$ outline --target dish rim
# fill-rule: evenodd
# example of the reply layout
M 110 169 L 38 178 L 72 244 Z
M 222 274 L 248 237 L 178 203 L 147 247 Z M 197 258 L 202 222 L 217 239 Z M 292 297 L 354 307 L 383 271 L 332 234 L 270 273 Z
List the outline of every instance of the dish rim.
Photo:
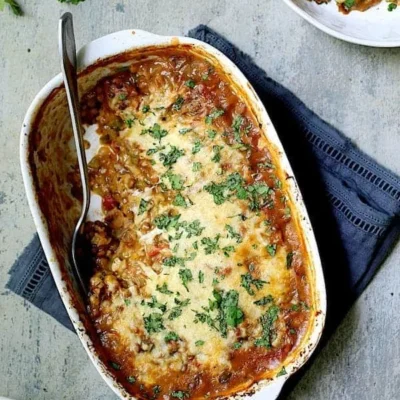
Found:
M 400 47 L 400 39 L 396 41 L 384 42 L 380 41 L 363 39 L 359 39 L 349 35 L 343 34 L 331 28 L 320 22 L 315 18 L 306 12 L 291 0 L 282 0 L 283 2 L 299 15 L 308 22 L 327 34 L 343 41 L 351 43 L 365 46 L 369 47 L 382 48 L 393 48 Z
M 179 36 L 162 36 L 135 29 L 121 31 L 104 36 L 85 45 L 78 53 L 78 63 L 81 69 L 85 69 L 100 61 L 119 54 L 137 49 L 157 46 L 190 45 L 206 54 L 213 56 L 225 70 L 238 80 L 238 86 L 242 88 L 254 110 L 264 125 L 263 131 L 270 143 L 277 149 L 276 153 L 282 170 L 288 173 L 290 177 L 294 175 L 275 129 L 263 104 L 247 79 L 233 62 L 218 50 L 207 44 L 195 39 Z M 62 85 L 62 77 L 59 73 L 43 87 L 33 100 L 27 112 L 22 125 L 20 141 L 20 160 L 23 179 L 30 209 L 47 259 L 58 290 L 80 340 L 94 365 L 100 374 L 112 390 L 122 399 L 137 399 L 126 391 L 100 359 L 72 301 L 72 297 L 67 288 L 62 276 L 62 269 L 51 246 L 45 218 L 37 201 L 36 190 L 29 163 L 29 136 L 32 130 L 32 126 L 42 105 L 53 91 Z M 315 284 L 313 288 L 319 312 L 316 316 L 307 338 L 302 345 L 302 350 L 287 366 L 287 375 L 273 378 L 269 380 L 265 379 L 255 383 L 247 391 L 229 395 L 229 399 L 241 398 L 245 394 L 255 394 L 253 400 L 261 396 L 263 400 L 276 398 L 288 377 L 301 367 L 310 357 L 320 339 L 324 326 L 326 311 L 326 296 L 324 280 L 321 263 L 314 235 L 303 200 L 295 179 L 288 179 L 289 191 L 299 219 L 299 224 L 303 234 L 309 258 L 313 265 L 313 276 Z

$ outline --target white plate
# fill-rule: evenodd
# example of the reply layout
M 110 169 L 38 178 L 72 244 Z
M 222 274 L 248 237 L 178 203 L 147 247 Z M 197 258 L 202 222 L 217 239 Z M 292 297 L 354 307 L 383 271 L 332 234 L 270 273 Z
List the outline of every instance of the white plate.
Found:
M 363 45 L 375 47 L 400 47 L 400 7 L 390 13 L 388 10 L 388 4 L 385 0 L 380 4 L 364 12 L 354 11 L 347 15 L 342 14 L 338 10 L 335 0 L 331 0 L 329 4 L 318 5 L 317 3 L 304 0 L 283 0 L 286 4 L 306 20 L 318 28 L 332 36 L 350 42 Z

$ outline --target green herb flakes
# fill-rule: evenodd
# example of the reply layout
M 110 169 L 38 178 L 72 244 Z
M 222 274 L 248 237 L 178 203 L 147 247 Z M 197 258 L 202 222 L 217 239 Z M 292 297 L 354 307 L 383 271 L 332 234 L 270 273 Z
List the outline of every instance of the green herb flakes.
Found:
M 217 131 L 215 130 L 208 129 L 206 132 L 208 136 L 210 139 L 214 139 L 216 137 L 217 133 Z
M 171 397 L 176 398 L 180 400 L 184 400 L 184 399 L 189 397 L 189 393 L 188 392 L 179 390 L 180 391 L 173 391 L 170 393 Z
M 109 361 L 110 366 L 115 370 L 117 371 L 121 370 L 121 365 L 113 361 Z
M 143 199 L 141 199 L 139 206 L 139 210 L 138 215 L 141 215 L 146 212 L 148 206 L 150 202 Z
M 198 275 L 198 279 L 199 283 L 203 283 L 204 281 L 204 273 L 201 271 L 199 271 Z
M 185 198 L 181 195 L 183 194 L 178 193 L 173 201 L 173 205 L 180 207 L 182 207 L 187 208 L 187 204 Z
M 196 154 L 196 153 L 200 152 L 200 151 L 202 147 L 202 145 L 199 139 L 197 139 L 194 144 L 192 148 L 192 154 Z
M 163 294 L 165 294 L 170 295 L 174 293 L 168 289 L 168 286 L 166 282 L 164 282 L 162 286 L 161 286 L 157 284 L 156 289 L 158 291 Z
M 217 118 L 225 114 L 224 110 L 220 109 L 214 109 L 205 119 L 205 123 L 209 125 L 211 125 L 214 121 Z
M 169 167 L 176 163 L 179 158 L 184 155 L 184 151 L 180 149 L 179 149 L 175 146 L 171 146 L 171 148 L 169 152 L 165 154 L 166 153 L 161 153 L 159 157 L 164 166 Z
M 187 284 L 193 280 L 193 276 L 191 270 L 186 268 L 184 269 L 180 269 L 179 272 L 179 276 L 185 289 L 189 292 L 189 290 Z
M 201 243 L 204 247 L 205 254 L 212 254 L 216 252 L 219 248 L 219 244 L 218 244 L 220 237 L 219 233 L 214 239 L 208 237 L 204 237 L 201 239 Z
M 268 295 L 254 302 L 255 305 L 262 306 L 269 304 L 274 302 L 274 300 L 272 296 L 270 295 Z
M 235 231 L 231 225 L 225 225 L 225 228 L 228 232 L 228 236 L 226 237 L 230 238 L 235 239 L 238 244 L 242 242 L 243 240 L 241 235 Z
M 199 162 L 194 162 L 193 165 L 192 170 L 193 172 L 197 172 L 201 170 L 202 168 L 202 164 Z
M 160 141 L 161 143 L 162 138 L 163 138 L 168 135 L 168 131 L 164 129 L 161 129 L 161 126 L 157 123 L 155 123 L 152 128 L 144 129 L 142 130 L 141 135 L 145 135 L 148 134 L 155 139 Z
M 172 108 L 174 111 L 178 111 L 181 110 L 182 107 L 184 102 L 184 98 L 182 96 L 178 96 L 178 97 L 174 103 L 173 102 Z
M 277 245 L 275 244 L 270 244 L 266 246 L 266 249 L 270 256 L 273 257 L 276 255 L 277 247 Z
M 283 366 L 281 370 L 280 370 L 276 376 L 277 377 L 283 376 L 287 374 L 287 372 L 284 366 Z
M 175 332 L 169 332 L 165 337 L 164 339 L 166 343 L 168 343 L 172 341 L 179 341 L 180 338 L 179 337 Z
M 196 85 L 195 81 L 193 80 L 188 80 L 185 82 L 185 86 L 187 86 L 189 88 L 193 89 Z
M 150 315 L 146 316 L 144 316 L 144 323 L 146 331 L 150 334 L 159 332 L 165 329 L 164 325 L 163 324 L 162 314 L 156 313 L 151 313 Z
M 245 273 L 247 274 L 241 275 L 241 285 L 247 292 L 249 294 L 253 296 L 255 293 L 252 287 L 253 286 L 258 290 L 262 289 L 262 288 L 267 282 L 265 281 L 253 278 L 251 274 L 249 273 Z
M 185 135 L 193 130 L 190 128 L 183 128 L 179 130 L 179 134 L 184 135 Z
M 279 310 L 278 306 L 272 305 L 265 314 L 261 316 L 260 321 L 263 331 L 262 338 L 256 339 L 255 344 L 257 347 L 261 347 L 270 348 L 271 346 L 274 325 L 278 318 Z

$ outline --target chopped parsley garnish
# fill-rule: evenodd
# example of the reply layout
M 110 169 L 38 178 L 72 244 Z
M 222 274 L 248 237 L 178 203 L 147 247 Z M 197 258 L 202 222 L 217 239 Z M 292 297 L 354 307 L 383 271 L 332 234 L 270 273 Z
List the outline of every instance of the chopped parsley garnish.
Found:
M 109 361 L 110 366 L 115 370 L 119 371 L 121 369 L 121 365 L 113 361 Z
M 251 185 L 247 186 L 246 190 L 247 192 L 247 197 L 250 201 L 250 210 L 254 211 L 259 210 L 264 206 L 268 206 L 270 207 L 272 203 L 268 201 L 271 194 L 273 191 L 264 183 L 258 182 Z
M 154 154 L 160 151 L 165 149 L 165 146 L 157 146 L 154 148 L 149 148 L 151 149 L 147 150 L 146 155 L 148 155 L 149 156 Z
M 179 134 L 184 135 L 187 133 L 192 131 L 192 129 L 190 128 L 183 128 L 179 130 Z
M 182 216 L 179 214 L 174 216 L 170 216 L 166 214 L 163 214 L 155 218 L 154 223 L 155 224 L 157 228 L 162 229 L 168 230 L 171 228 L 175 228 L 179 227 L 179 218 Z
M 182 313 L 182 308 L 178 307 L 173 307 L 168 317 L 169 320 L 173 320 L 179 317 Z
M 256 340 L 254 344 L 258 347 L 270 348 L 273 337 L 273 329 L 274 325 L 278 318 L 279 311 L 279 307 L 275 305 L 272 305 L 265 314 L 261 316 L 260 321 L 263 331 L 262 338 Z
M 195 220 L 190 223 L 186 223 L 186 222 L 181 224 L 182 228 L 186 231 L 187 235 L 187 238 L 191 238 L 193 236 L 200 236 L 205 228 L 200 225 L 200 221 L 199 220 Z
M 131 384 L 134 384 L 136 382 L 136 378 L 133 376 L 129 376 L 125 379 Z
M 282 184 L 281 180 L 275 177 L 274 178 L 275 188 L 278 189 L 282 189 Z
M 194 162 L 193 165 L 192 170 L 193 172 L 197 172 L 201 170 L 202 166 L 203 165 L 199 162 Z
M 185 198 L 183 197 L 181 193 L 178 193 L 175 198 L 173 202 L 173 205 L 180 207 L 184 207 L 185 209 L 187 206 L 187 204 Z
M 145 113 L 149 112 L 150 110 L 150 106 L 148 105 L 144 105 L 142 108 L 142 112 Z
M 182 266 L 182 268 L 185 264 L 185 260 L 183 258 L 174 256 L 173 256 L 163 259 L 163 265 L 170 267 L 174 267 L 178 265 Z
M 139 206 L 139 210 L 138 215 L 140 215 L 144 213 L 145 212 L 146 212 L 148 204 L 149 204 L 149 201 L 147 201 L 143 199 L 141 199 Z
M 118 99 L 123 101 L 124 100 L 128 99 L 127 98 L 127 94 L 126 93 L 122 93 L 118 95 Z
M 157 385 L 153 387 L 153 395 L 154 393 L 153 399 L 155 395 L 156 398 L 161 391 L 161 386 Z
M 247 274 L 241 275 L 241 285 L 244 289 L 245 288 L 248 293 L 249 294 L 253 296 L 255 293 L 252 287 L 253 285 L 258 290 L 262 289 L 262 288 L 267 282 L 262 280 L 256 279 L 254 279 L 250 273 L 245 273 Z
M 164 339 L 166 343 L 168 343 L 172 341 L 178 341 L 180 339 L 178 335 L 174 332 L 169 332 L 165 337 Z
M 184 307 L 190 304 L 190 299 L 188 299 L 181 301 L 175 297 L 174 302 L 178 305 L 172 308 L 168 318 L 169 320 L 173 320 L 179 317 L 182 313 L 183 312 L 182 307 Z
M 344 1 L 344 5 L 347 9 L 351 9 L 355 4 L 355 0 L 346 0 Z
M 157 308 L 161 310 L 163 312 L 165 312 L 167 308 L 166 305 L 158 302 L 155 296 L 152 296 L 151 301 L 145 304 L 151 308 Z
M 201 150 L 202 146 L 201 141 L 197 139 L 194 144 L 192 148 L 192 154 L 196 154 L 197 153 Z
M 286 257 L 286 265 L 288 269 L 292 267 L 293 260 L 294 254 L 293 252 L 289 252 Z
M 169 152 L 165 154 L 166 153 L 161 153 L 159 157 L 164 166 L 168 167 L 174 165 L 172 164 L 176 163 L 179 158 L 184 155 L 184 151 L 180 149 L 179 149 L 175 146 L 171 146 L 171 148 Z
M 198 277 L 199 283 L 203 283 L 204 281 L 204 273 L 201 271 L 199 271 Z
M 214 320 L 209 313 L 209 310 L 204 310 L 207 312 L 198 312 L 194 310 L 193 310 L 195 313 L 195 318 L 194 323 L 199 323 L 197 322 L 205 323 L 208 325 L 212 328 L 218 331 L 218 329 L 216 325 Z
M 223 150 L 223 146 L 215 145 L 214 144 L 213 149 L 214 154 L 210 161 L 217 163 L 221 161 L 221 153 L 220 155 L 222 148 Z
M 277 247 L 277 245 L 275 244 L 270 244 L 266 246 L 266 249 L 270 256 L 273 257 L 276 255 Z
M 240 349 L 242 346 L 242 342 L 236 342 L 235 344 L 234 342 L 233 348 L 236 349 Z
M 228 327 L 235 327 L 239 325 L 244 319 L 244 313 L 238 306 L 239 293 L 235 290 L 231 290 L 226 293 L 222 291 L 213 290 L 213 295 L 215 299 L 213 307 L 218 309 L 218 315 L 216 319 L 219 325 L 219 330 L 222 336 L 225 337 L 227 336 L 227 331 Z
M 206 343 L 202 340 L 198 340 L 195 342 L 195 346 L 199 347 L 204 345 Z
M 208 129 L 206 132 L 208 136 L 210 139 L 214 139 L 216 137 L 217 133 L 217 131 L 215 130 Z
M 225 113 L 224 110 L 220 109 L 214 109 L 205 119 L 205 123 L 209 125 L 213 123 L 215 119 L 221 116 Z
M 231 225 L 225 225 L 225 228 L 228 232 L 228 238 L 230 238 L 235 239 L 238 244 L 242 242 L 243 240 L 241 235 L 235 231 Z
M 184 269 L 180 269 L 179 272 L 179 276 L 181 279 L 183 285 L 189 293 L 189 290 L 187 286 L 188 283 L 193 280 L 193 276 L 191 270 L 186 268 Z
M 165 329 L 164 325 L 163 324 L 162 314 L 156 313 L 151 313 L 150 315 L 146 316 L 144 316 L 144 323 L 146 331 L 150 334 L 159 332 Z
M 155 123 L 152 128 L 144 129 L 142 130 L 141 135 L 145 135 L 148 134 L 155 139 L 161 141 L 168 133 L 168 131 L 164 129 L 161 129 L 161 126 L 157 123 Z
M 130 119 L 126 119 L 125 122 L 129 129 L 130 128 L 133 126 L 135 119 L 136 118 L 128 118 Z
M 223 254 L 224 252 L 225 257 L 230 257 L 230 254 L 235 251 L 235 247 L 233 246 L 227 246 L 223 248 L 222 247 Z
M 208 237 L 204 237 L 201 239 L 201 243 L 204 247 L 204 250 L 206 254 L 212 254 L 216 252 L 219 248 L 219 244 L 218 244 L 220 237 L 220 236 L 218 233 L 214 239 Z
M 180 300 L 177 298 L 174 299 L 175 304 L 176 304 L 181 307 L 182 307 L 186 306 L 190 304 L 190 299 Z
M 398 7 L 397 3 L 389 3 L 388 6 L 388 11 L 391 12 L 395 10 L 396 8 L 397 10 L 397 5 Z
M 183 188 L 183 184 L 184 180 L 181 175 L 175 174 L 170 171 L 164 175 L 169 179 L 169 181 L 173 190 L 182 190 Z
M 242 143 L 241 135 L 240 130 L 241 132 L 241 127 L 244 121 L 244 119 L 241 115 L 235 117 L 232 124 L 232 129 L 233 127 L 235 141 L 238 143 Z
M 185 86 L 186 86 L 192 89 L 196 86 L 196 84 L 194 80 L 188 80 L 185 82 Z
M 270 295 L 268 295 L 254 302 L 255 305 L 263 306 L 272 303 L 274 301 L 273 297 Z
M 176 399 L 182 400 L 189 397 L 189 393 L 188 392 L 179 390 L 180 391 L 173 391 L 169 394 L 171 394 L 171 397 L 178 398 Z
M 162 286 L 161 286 L 157 284 L 156 289 L 158 291 L 163 294 L 165 294 L 170 295 L 174 293 L 168 289 L 168 286 L 166 282 L 164 282 Z
M 182 96 L 178 96 L 178 97 L 174 103 L 173 102 L 172 109 L 176 111 L 182 110 L 181 109 L 182 107 L 184 102 L 184 98 Z
M 280 370 L 276 376 L 277 377 L 283 376 L 287 374 L 287 372 L 284 366 L 283 366 L 281 370 Z
M 247 197 L 246 189 L 244 187 L 244 179 L 237 172 L 229 175 L 225 181 L 218 183 L 212 182 L 204 187 L 205 190 L 213 196 L 214 202 L 218 205 L 222 204 L 231 197 L 235 192 L 238 199 L 246 199 Z

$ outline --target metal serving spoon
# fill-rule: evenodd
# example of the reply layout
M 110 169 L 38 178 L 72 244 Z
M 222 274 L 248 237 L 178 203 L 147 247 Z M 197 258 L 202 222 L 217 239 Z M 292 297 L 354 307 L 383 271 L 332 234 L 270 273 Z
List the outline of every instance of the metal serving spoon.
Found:
M 72 13 L 64 13 L 60 19 L 59 24 L 59 49 L 63 76 L 68 102 L 72 125 L 76 148 L 83 193 L 82 211 L 76 224 L 72 239 L 71 248 L 71 257 L 74 270 L 84 294 L 87 294 L 87 285 L 83 277 L 84 275 L 81 270 L 77 258 L 77 239 L 88 212 L 90 201 L 90 193 L 87 164 L 84 146 L 83 135 L 84 131 L 80 120 L 78 88 L 77 79 L 77 66 L 76 49 L 73 25 Z

